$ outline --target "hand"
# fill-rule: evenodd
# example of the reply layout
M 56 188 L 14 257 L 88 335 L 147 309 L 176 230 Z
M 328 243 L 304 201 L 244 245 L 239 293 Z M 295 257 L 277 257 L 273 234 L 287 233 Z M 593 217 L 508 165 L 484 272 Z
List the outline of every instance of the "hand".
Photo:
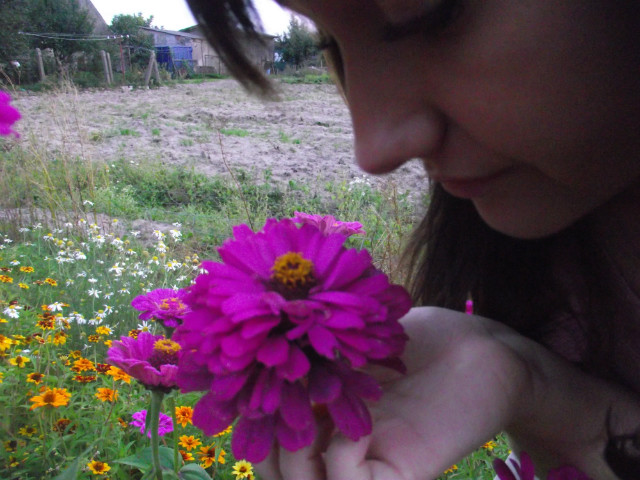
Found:
M 607 439 L 606 417 L 612 411 L 622 431 L 635 431 L 640 423 L 640 399 L 622 388 L 586 374 L 537 343 L 492 320 L 438 308 L 425 307 L 414 309 L 402 320 L 410 339 L 403 357 L 409 372 L 403 376 L 382 368 L 367 370 L 381 382 L 384 392 L 382 399 L 370 407 L 374 421 L 372 435 L 354 442 L 332 431 L 327 418 L 320 419 L 320 433 L 313 445 L 294 453 L 275 447 L 267 459 L 255 468 L 265 480 L 423 480 L 437 478 L 442 472 L 500 431 L 507 431 L 519 446 L 514 449 L 527 451 L 534 461 L 538 475 L 543 478 L 549 468 L 570 464 L 597 480 L 616 479 L 604 461 L 602 453 Z
M 383 384 L 384 394 L 381 400 L 370 407 L 374 422 L 372 435 L 354 442 L 330 431 L 325 423 L 323 432 L 312 446 L 293 453 L 276 447 L 267 460 L 255 467 L 264 480 L 343 480 L 406 480 L 435 478 L 451 465 L 499 432 L 516 416 L 517 405 L 531 384 L 529 367 L 518 350 L 525 339 L 497 322 L 448 310 L 433 308 L 413 309 L 402 321 L 410 338 L 403 358 L 409 370 L 404 377 L 383 368 L 368 370 Z

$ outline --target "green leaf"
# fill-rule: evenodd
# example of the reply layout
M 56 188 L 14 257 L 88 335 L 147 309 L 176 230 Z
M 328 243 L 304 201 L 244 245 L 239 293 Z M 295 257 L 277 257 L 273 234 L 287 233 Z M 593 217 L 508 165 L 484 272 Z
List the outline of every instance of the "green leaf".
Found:
M 68 467 L 52 480 L 76 480 L 79 474 L 81 462 L 81 460 L 84 460 L 85 455 L 87 455 L 93 447 L 96 442 L 95 442 L 88 447 L 78 456 L 75 459 Z
M 74 480 L 78 477 L 80 469 L 80 457 L 77 457 L 66 469 L 54 478 L 54 480 Z
M 200 465 L 191 463 L 193 464 L 188 464 L 181 468 L 178 474 L 180 480 L 211 480 L 211 476 Z
M 152 468 L 152 454 L 151 447 L 147 447 L 134 455 L 121 459 L 115 461 L 115 463 L 119 463 L 135 467 L 143 471 Z M 167 447 L 159 446 L 159 453 L 161 467 L 172 470 L 174 465 L 173 462 L 173 449 Z

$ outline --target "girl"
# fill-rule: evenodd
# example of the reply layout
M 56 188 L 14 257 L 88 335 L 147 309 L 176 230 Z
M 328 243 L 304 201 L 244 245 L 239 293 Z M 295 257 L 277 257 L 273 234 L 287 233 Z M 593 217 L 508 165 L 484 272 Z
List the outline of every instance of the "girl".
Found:
M 357 162 L 368 173 L 385 173 L 414 158 L 423 162 L 432 182 L 429 211 L 410 244 L 411 290 L 418 305 L 403 321 L 410 339 L 404 358 L 410 372 L 404 377 L 380 374 L 386 392 L 372 409 L 374 428 L 371 436 L 354 443 L 326 430 L 311 447 L 293 453 L 276 449 L 258 469 L 266 479 L 352 480 L 431 479 L 499 431 L 507 431 L 515 453 L 527 451 L 543 478 L 549 470 L 570 464 L 597 480 L 640 478 L 640 149 L 640 3 L 630 0 L 284 0 L 280 3 L 312 19 L 322 34 L 322 43 L 352 115 Z M 255 13 L 248 0 L 189 0 L 190 6 L 236 77 L 247 87 L 268 94 L 272 87 L 243 55 L 238 42 L 241 30 L 254 33 Z M 461 314 L 467 297 L 474 299 L 477 317 Z

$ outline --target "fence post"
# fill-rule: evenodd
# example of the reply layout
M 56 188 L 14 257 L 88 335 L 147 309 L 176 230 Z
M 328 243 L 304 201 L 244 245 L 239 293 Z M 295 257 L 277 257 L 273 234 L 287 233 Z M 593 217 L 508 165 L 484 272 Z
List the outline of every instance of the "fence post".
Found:
M 111 84 L 108 65 L 107 64 L 107 58 L 105 50 L 101 50 L 100 52 L 102 60 L 105 78 L 107 85 Z
M 153 68 L 154 76 L 159 86 L 161 83 L 161 81 L 158 66 L 155 54 L 155 52 L 154 51 L 153 60 Z
M 148 88 L 149 84 L 153 67 L 153 65 L 155 58 L 155 52 L 151 51 L 150 56 L 147 68 L 145 73 L 144 84 Z
M 106 52 L 107 64 L 109 76 L 109 83 L 113 83 L 114 81 L 114 79 L 112 65 L 110 54 L 109 52 Z
M 44 68 L 41 49 L 37 48 L 36 49 L 36 54 L 40 79 L 40 81 L 44 82 L 46 78 Z

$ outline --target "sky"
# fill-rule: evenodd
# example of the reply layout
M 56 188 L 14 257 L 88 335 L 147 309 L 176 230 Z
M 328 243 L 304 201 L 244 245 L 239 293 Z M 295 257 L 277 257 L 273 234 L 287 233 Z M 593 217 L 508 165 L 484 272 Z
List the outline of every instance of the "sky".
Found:
M 111 24 L 113 16 L 119 14 L 129 14 L 134 15 L 141 12 L 145 19 L 153 15 L 153 26 L 170 30 L 179 30 L 196 24 L 185 0 L 92 0 L 93 4 L 100 13 L 107 24 Z M 289 23 L 289 13 L 282 9 L 272 0 L 254 0 L 255 5 L 261 17 L 266 33 L 276 35 L 286 31 Z

